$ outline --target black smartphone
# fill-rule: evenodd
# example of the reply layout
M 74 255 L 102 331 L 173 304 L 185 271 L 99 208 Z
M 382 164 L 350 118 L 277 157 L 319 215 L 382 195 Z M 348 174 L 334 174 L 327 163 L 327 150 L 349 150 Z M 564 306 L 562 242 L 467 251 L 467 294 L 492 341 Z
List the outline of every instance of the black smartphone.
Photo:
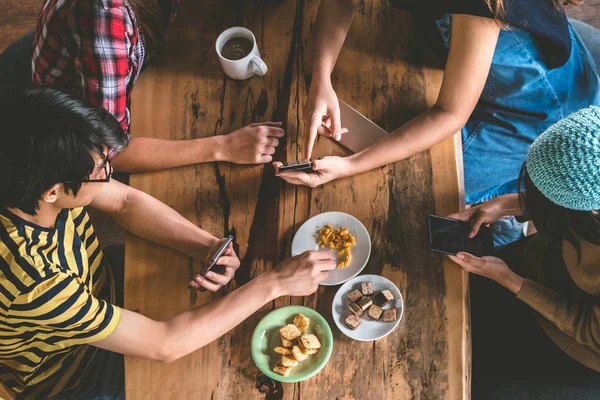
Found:
M 494 247 L 493 242 L 493 233 L 491 228 L 485 226 L 481 226 L 476 236 L 472 238 L 467 237 L 470 231 L 470 224 L 467 222 L 433 215 L 429 215 L 427 219 L 429 239 L 429 247 L 433 251 L 445 254 L 454 255 L 460 252 L 466 252 L 478 257 L 492 255 Z
M 226 239 L 221 245 L 218 249 L 213 255 L 207 264 L 202 273 L 204 275 L 213 268 L 214 272 L 221 274 L 224 272 L 224 268 L 217 268 L 216 262 L 223 254 L 227 247 L 233 240 L 233 236 L 231 235 L 226 238 Z
M 279 172 L 302 171 L 307 171 L 312 170 L 312 161 L 291 161 L 293 162 L 286 163 L 279 167 Z

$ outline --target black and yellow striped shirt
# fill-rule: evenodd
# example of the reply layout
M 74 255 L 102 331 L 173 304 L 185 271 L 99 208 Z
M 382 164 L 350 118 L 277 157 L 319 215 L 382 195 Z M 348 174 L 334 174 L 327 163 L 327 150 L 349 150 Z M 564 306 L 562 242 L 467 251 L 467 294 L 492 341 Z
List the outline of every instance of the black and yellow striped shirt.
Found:
M 114 278 L 101 250 L 88 214 L 81 208 L 70 210 L 63 210 L 59 215 L 53 228 L 44 228 L 26 221 L 5 210 L 0 210 L 0 379 L 22 397 L 38 399 L 75 387 L 95 354 L 96 348 L 85 345 L 104 339 L 114 332 L 120 320 L 121 309 L 111 304 L 114 300 Z

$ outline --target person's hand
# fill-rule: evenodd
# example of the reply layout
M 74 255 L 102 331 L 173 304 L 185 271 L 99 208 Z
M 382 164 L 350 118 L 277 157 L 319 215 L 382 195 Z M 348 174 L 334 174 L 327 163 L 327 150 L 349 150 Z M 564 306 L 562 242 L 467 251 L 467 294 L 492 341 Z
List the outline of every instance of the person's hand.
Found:
M 349 162 L 346 158 L 335 156 L 331 156 L 312 162 L 312 171 L 300 171 L 278 172 L 283 163 L 277 162 L 273 163 L 276 171 L 276 175 L 288 182 L 297 185 L 303 185 L 311 187 L 315 187 L 339 178 L 351 175 Z
M 491 200 L 469 208 L 454 214 L 448 215 L 448 218 L 457 219 L 463 221 L 470 222 L 470 231 L 468 237 L 473 238 L 478 232 L 482 225 L 488 225 L 493 223 L 500 219 L 504 216 L 505 212 L 501 202 L 495 199 Z
M 341 127 L 339 100 L 331 84 L 331 80 L 328 78 L 320 81 L 313 81 L 310 88 L 308 97 L 304 107 L 303 120 L 307 132 L 307 136 L 305 159 L 310 160 L 317 134 L 321 134 L 325 136 L 332 137 L 339 142 L 343 133 L 348 132 Z
M 494 280 L 511 291 L 516 294 L 521 290 L 524 279 L 512 271 L 502 259 L 492 256 L 476 257 L 468 253 L 461 252 L 454 256 L 449 256 L 449 258 L 461 267 L 467 272 L 483 276 L 488 278 Z
M 274 280 L 276 287 L 277 297 L 286 295 L 293 296 L 305 296 L 313 293 L 319 288 L 319 283 L 328 278 L 328 271 L 335 269 L 337 267 L 335 257 L 330 251 L 324 250 L 318 251 L 307 251 L 297 256 L 287 259 L 282 262 L 273 270 Z
M 254 123 L 237 130 L 227 135 L 223 136 L 223 143 L 219 159 L 237 164 L 258 164 L 271 162 L 276 148 L 279 144 L 279 138 L 283 137 L 284 133 L 281 122 L 265 122 L 261 123 Z
M 233 248 L 233 244 L 229 243 L 222 255 L 215 264 L 215 266 L 222 266 L 224 269 L 223 273 L 217 273 L 213 270 L 207 272 L 205 277 L 199 274 L 190 282 L 190 287 L 197 290 L 201 290 L 206 289 L 210 291 L 215 292 L 225 285 L 227 285 L 234 276 L 240 265 L 240 261 Z M 215 254 L 221 245 L 226 239 L 222 239 L 210 248 L 205 263 L 209 262 L 211 257 Z

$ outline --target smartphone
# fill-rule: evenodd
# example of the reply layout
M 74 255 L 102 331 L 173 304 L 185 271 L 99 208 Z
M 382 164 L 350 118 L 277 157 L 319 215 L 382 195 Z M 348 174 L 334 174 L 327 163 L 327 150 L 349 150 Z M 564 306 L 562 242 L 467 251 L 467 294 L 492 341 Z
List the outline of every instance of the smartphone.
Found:
M 233 236 L 231 235 L 226 238 L 226 239 L 221 245 L 211 258 L 204 269 L 202 274 L 204 275 L 209 271 L 214 268 L 217 261 L 223 254 L 227 247 L 233 240 Z M 215 268 L 215 273 L 222 273 Z
M 466 252 L 478 257 L 492 255 L 494 250 L 493 241 L 493 233 L 491 228 L 485 226 L 481 226 L 476 236 L 472 238 L 467 237 L 470 231 L 470 225 L 468 222 L 432 215 L 428 215 L 427 220 L 429 239 L 429 248 L 433 251 L 445 254 L 454 255 L 460 252 Z
M 294 161 L 284 164 L 279 168 L 279 172 L 301 171 L 305 171 L 312 170 L 312 161 Z

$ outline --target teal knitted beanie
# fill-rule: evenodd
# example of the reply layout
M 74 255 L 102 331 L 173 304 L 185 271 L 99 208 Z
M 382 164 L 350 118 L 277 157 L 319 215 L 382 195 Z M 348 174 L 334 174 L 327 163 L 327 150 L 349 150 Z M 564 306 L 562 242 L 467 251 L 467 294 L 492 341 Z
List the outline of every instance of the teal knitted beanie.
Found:
M 600 107 L 593 106 L 577 112 L 551 126 L 532 144 L 526 159 L 526 169 L 533 183 L 546 198 L 558 205 L 572 210 L 591 211 L 600 209 Z

